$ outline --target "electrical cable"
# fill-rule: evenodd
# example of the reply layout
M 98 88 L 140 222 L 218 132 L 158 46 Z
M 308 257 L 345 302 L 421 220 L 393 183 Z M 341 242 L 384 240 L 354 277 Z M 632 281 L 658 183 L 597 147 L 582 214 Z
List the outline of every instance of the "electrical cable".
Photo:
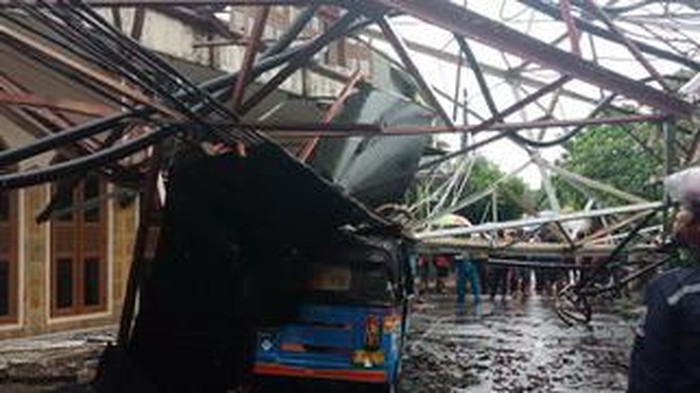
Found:
M 577 135 L 587 127 L 586 125 L 579 125 L 572 130 L 565 134 L 552 140 L 546 141 L 540 141 L 527 138 L 516 132 L 511 133 L 508 137 L 517 143 L 524 144 L 530 147 L 545 148 L 563 144 Z M 588 117 L 591 118 L 595 117 L 608 107 L 617 96 L 616 94 L 612 94 L 600 102 L 591 112 Z
M 164 127 L 120 145 L 112 146 L 87 156 L 82 156 L 69 161 L 51 165 L 50 167 L 31 170 L 25 172 L 0 175 L 0 189 L 5 190 L 26 187 L 48 182 L 52 182 L 79 172 L 86 172 L 115 161 L 141 150 L 177 133 L 183 130 L 178 126 Z
M 128 120 L 139 118 L 146 118 L 156 112 L 151 108 L 142 105 L 133 110 L 114 114 L 105 118 L 96 119 L 64 131 L 35 141 L 30 144 L 20 147 L 0 151 L 0 166 L 6 166 L 56 148 L 64 144 L 76 142 L 77 140 L 87 138 L 108 130 Z M 232 83 L 239 74 L 236 72 L 211 79 L 202 83 L 200 87 L 215 94 L 224 93 L 232 88 Z M 257 72 L 262 73 L 283 64 L 287 59 L 300 50 L 296 47 L 260 61 L 254 68 Z
M 90 170 L 118 159 L 125 157 L 184 130 L 175 126 L 167 126 L 120 145 L 107 148 L 88 156 L 81 157 L 46 168 L 8 175 L 0 177 L 0 187 L 5 188 L 24 187 L 45 182 L 57 180 L 62 177 L 73 173 Z M 117 114 L 110 116 L 106 119 L 98 119 L 42 139 L 23 147 L 0 152 L 0 162 L 12 163 L 58 147 L 66 143 L 74 143 L 83 138 L 90 137 L 117 127 L 124 127 L 128 121 L 138 117 L 146 118 L 155 112 L 152 108 L 141 105 L 130 111 Z M 305 48 L 310 44 L 303 44 L 278 54 L 261 60 L 253 68 L 253 74 L 259 74 L 282 64 Z M 230 91 L 232 87 L 231 82 L 237 77 L 237 73 L 233 75 L 227 75 L 207 81 L 196 88 L 215 92 L 216 99 L 209 98 L 215 101 Z M 348 31 L 362 28 L 367 25 L 370 21 L 362 21 L 346 27 Z M 204 109 L 211 110 L 211 105 L 203 109 L 201 101 L 198 106 L 200 110 Z M 178 92 L 189 99 L 193 94 L 188 95 Z M 93 44 L 92 49 L 97 49 Z

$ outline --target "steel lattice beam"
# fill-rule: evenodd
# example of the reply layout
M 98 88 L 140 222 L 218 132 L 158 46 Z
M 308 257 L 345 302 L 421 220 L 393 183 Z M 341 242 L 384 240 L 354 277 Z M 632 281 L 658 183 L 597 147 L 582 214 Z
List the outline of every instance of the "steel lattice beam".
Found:
M 422 232 L 417 234 L 417 238 L 422 239 L 441 238 L 455 236 L 462 236 L 477 233 L 485 233 L 500 230 L 512 229 L 558 222 L 572 221 L 603 216 L 620 214 L 633 213 L 644 211 L 650 211 L 664 207 L 664 202 L 649 202 L 645 203 L 589 211 L 566 214 L 562 214 L 552 217 L 539 217 L 495 223 L 491 223 L 461 228 L 439 230 Z
M 427 2 L 419 0 L 371 0 L 377 3 L 408 14 L 426 22 L 521 57 L 532 60 L 542 65 L 570 76 L 622 95 L 671 114 L 689 116 L 694 109 L 689 103 L 638 82 L 623 75 L 616 73 L 524 34 L 503 24 L 445 0 Z
M 310 4 L 310 0 L 84 0 L 83 2 L 92 7 L 123 6 L 202 6 L 219 5 L 242 6 L 298 6 Z M 0 0 L 0 6 L 12 6 L 12 0 Z M 42 3 L 37 0 L 24 0 L 24 3 L 32 5 L 39 5 Z M 43 3 L 54 4 L 65 3 L 61 0 L 44 0 Z M 326 0 L 324 1 L 313 1 L 313 3 L 326 4 L 334 4 L 338 1 Z
M 653 55 L 660 58 L 682 64 L 696 71 L 700 71 L 700 63 L 696 62 L 689 58 L 684 57 L 662 49 L 642 42 L 632 41 L 642 52 Z M 601 27 L 575 17 L 571 17 L 579 29 L 595 36 L 619 43 L 618 37 L 612 32 Z M 561 19 L 561 15 L 558 8 L 554 2 L 547 0 L 518 0 L 519 2 L 547 15 L 556 19 Z

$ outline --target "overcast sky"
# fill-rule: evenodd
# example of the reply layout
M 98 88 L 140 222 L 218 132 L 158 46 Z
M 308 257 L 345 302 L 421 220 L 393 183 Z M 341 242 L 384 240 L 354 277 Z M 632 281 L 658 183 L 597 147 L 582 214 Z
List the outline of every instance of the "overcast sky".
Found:
M 565 24 L 531 10 L 514 0 L 502 1 L 481 1 L 469 1 L 469 7 L 490 18 L 504 21 L 510 26 L 544 41 L 552 41 L 566 32 Z M 457 54 L 459 49 L 449 33 L 409 17 L 394 18 L 394 23 L 404 38 Z M 649 75 L 645 69 L 633 59 L 630 53 L 625 47 L 594 37 L 593 42 L 600 62 L 606 67 L 635 79 L 641 79 Z M 424 76 L 435 86 L 446 92 L 454 93 L 456 82 L 456 66 L 430 57 L 414 53 L 414 57 Z M 530 158 L 528 154 L 514 143 L 504 139 L 480 149 L 479 153 L 496 162 L 504 171 L 509 172 L 519 167 Z M 535 90 L 529 87 L 523 87 L 526 91 L 516 88 L 500 79 L 486 75 L 487 81 L 498 108 L 503 109 Z M 503 53 L 470 40 L 472 48 L 480 62 L 502 68 L 519 65 L 523 59 Z M 554 112 L 555 117 L 564 119 L 585 118 L 592 109 L 592 105 L 568 98 L 561 98 Z M 467 88 L 469 107 L 484 115 L 488 114 L 472 72 L 464 67 L 462 74 L 463 86 Z M 552 100 L 553 94 L 539 100 L 540 107 L 532 105 L 525 111 L 507 118 L 509 122 L 527 121 L 542 116 Z M 601 98 L 603 93 L 598 88 L 579 81 L 566 83 L 565 88 L 593 98 Z M 534 188 L 539 188 L 542 176 L 536 166 L 532 165 L 523 172 L 521 177 Z M 547 82 L 555 80 L 559 75 L 555 72 L 544 70 L 533 64 L 532 69 L 527 75 Z M 662 60 L 651 59 L 652 63 L 662 73 L 673 73 L 679 70 L 678 65 Z M 581 41 L 582 57 L 592 59 L 592 45 L 586 35 Z M 558 147 L 542 150 L 542 155 L 552 161 L 560 156 L 563 150 Z M 548 129 L 545 139 L 549 139 L 565 131 L 561 129 Z M 456 148 L 460 136 L 442 136 Z M 567 38 L 558 46 L 562 49 L 570 51 L 570 43 Z M 444 100 L 444 106 L 451 115 L 453 105 Z M 700 34 L 699 30 L 690 27 L 688 34 Z M 472 116 L 468 122 L 477 123 L 477 119 Z M 375 45 L 388 49 L 376 40 Z M 489 136 L 481 135 L 477 139 Z M 643 112 L 649 108 L 641 108 Z

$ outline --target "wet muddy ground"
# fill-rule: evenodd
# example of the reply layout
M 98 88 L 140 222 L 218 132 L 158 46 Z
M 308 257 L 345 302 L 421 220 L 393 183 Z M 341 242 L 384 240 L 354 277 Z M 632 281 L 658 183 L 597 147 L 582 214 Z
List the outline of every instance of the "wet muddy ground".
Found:
M 611 306 L 599 307 L 589 328 L 580 326 L 568 327 L 556 317 L 551 298 L 533 297 L 524 302 L 512 300 L 504 304 L 485 302 L 481 317 L 457 315 L 453 295 L 431 295 L 417 300 L 411 322 L 411 331 L 406 347 L 400 393 L 518 392 L 621 392 L 625 390 L 628 355 L 633 337 L 632 328 L 634 320 L 619 313 L 605 312 Z M 19 392 L 50 391 L 55 388 L 90 381 L 93 376 L 98 357 L 106 342 L 113 341 L 114 328 L 79 331 L 19 340 L 7 340 L 0 343 L 0 391 Z
M 5 340 L 0 341 L 0 392 L 18 393 L 31 392 L 44 392 L 59 391 L 72 386 L 83 386 L 94 378 L 95 372 L 99 357 L 107 343 L 114 341 L 116 331 L 114 326 L 59 333 L 21 339 Z
M 533 297 L 523 302 L 517 300 L 506 302 L 485 302 L 482 317 L 457 316 L 453 298 L 449 296 L 433 296 L 419 300 L 413 315 L 410 338 L 405 353 L 401 391 L 414 393 L 431 392 L 625 392 L 629 352 L 633 338 L 633 321 L 620 315 L 598 310 L 588 328 L 581 326 L 569 327 L 556 317 L 551 298 Z

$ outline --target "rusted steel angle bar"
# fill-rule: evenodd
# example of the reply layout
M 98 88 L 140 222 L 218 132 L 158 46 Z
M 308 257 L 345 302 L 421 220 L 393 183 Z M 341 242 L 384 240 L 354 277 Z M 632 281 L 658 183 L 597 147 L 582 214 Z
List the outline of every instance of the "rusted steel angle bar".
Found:
M 329 124 L 337 115 L 340 112 L 353 89 L 363 77 L 363 73 L 358 69 L 353 74 L 348 82 L 346 83 L 336 99 L 324 115 L 322 120 L 322 124 Z M 299 155 L 299 159 L 303 162 L 306 162 L 317 145 L 320 138 L 319 136 L 315 136 L 304 146 L 302 151 Z
M 56 98 L 39 96 L 35 94 L 21 93 L 11 93 L 0 91 L 0 104 L 36 107 L 53 109 L 68 112 L 92 116 L 105 116 L 113 113 L 117 110 L 106 105 L 94 102 L 79 101 L 66 98 Z
M 193 6 L 216 5 L 245 6 L 293 6 L 308 5 L 310 2 L 322 4 L 334 4 L 338 1 L 326 0 L 224 0 L 85 0 L 82 2 L 93 7 L 122 6 Z M 24 0 L 25 3 L 32 5 L 41 5 L 41 3 L 54 4 L 65 4 L 64 0 L 46 0 L 42 1 L 36 0 Z M 12 6 L 13 0 L 0 0 L 0 6 Z
M 461 35 L 456 35 L 454 36 L 459 46 L 462 53 L 463 53 L 473 72 L 483 97 L 492 116 L 493 115 L 497 115 L 498 110 L 483 73 L 481 66 L 466 40 Z
M 241 68 L 235 82 L 232 98 L 232 103 L 234 111 L 238 110 L 242 103 L 246 87 L 249 81 L 248 76 L 260 48 L 261 38 L 264 32 L 266 22 L 269 14 L 270 8 L 266 6 L 259 9 L 256 14 L 250 40 L 248 43 Z
M 418 84 L 424 98 L 433 108 L 447 125 L 453 125 L 453 121 L 446 112 L 438 100 L 430 84 L 426 81 L 417 65 L 415 64 L 403 39 L 396 30 L 393 25 L 387 17 L 378 19 L 378 24 L 384 35 L 395 51 L 408 71 L 413 77 Z
M 575 23 L 572 13 L 571 5 L 569 0 L 559 0 L 559 6 L 560 16 L 564 21 L 566 25 L 567 29 L 567 35 L 569 38 L 571 45 L 571 51 L 578 56 L 581 56 L 580 37 L 580 33 Z
M 285 67 L 279 71 L 242 104 L 239 110 L 240 114 L 244 115 L 256 106 L 292 75 L 311 61 L 314 56 L 331 42 L 346 34 L 347 30 L 351 29 L 359 14 L 351 11 L 338 20 L 333 24 L 322 34 L 307 45 L 302 48 L 290 58 Z
M 591 12 L 607 26 L 608 28 L 630 52 L 635 58 L 666 91 L 671 91 L 670 87 L 661 75 L 644 56 L 635 43 L 630 40 L 620 28 L 608 17 L 606 13 L 602 10 L 591 0 L 584 0 L 585 8 Z
M 526 59 L 531 59 L 540 64 L 594 85 L 617 93 L 668 113 L 680 115 L 690 115 L 694 109 L 689 103 L 602 67 L 519 32 L 503 24 L 485 17 L 477 13 L 445 0 L 426 1 L 422 0 L 371 0 L 374 2 L 408 14 L 429 23 L 461 35 L 474 39 L 488 45 Z
M 501 69 L 483 62 L 478 63 L 481 69 L 484 74 L 508 80 L 514 80 L 526 86 L 536 88 L 541 88 L 545 86 L 546 82 L 534 79 L 520 73 L 530 62 L 527 61 L 511 70 Z M 439 60 L 455 65 L 459 64 L 459 56 L 447 51 L 442 51 L 436 48 L 413 41 L 405 39 L 406 46 L 410 49 L 421 54 L 427 55 Z M 563 90 L 562 95 L 585 102 L 594 103 L 596 99 L 581 94 L 575 91 L 569 90 Z M 361 32 L 361 35 L 366 36 L 374 40 L 386 40 L 381 32 L 370 29 L 366 29 Z M 369 43 L 357 37 L 359 42 L 369 45 Z M 442 95 L 435 87 L 434 89 L 438 95 Z M 449 95 L 446 99 L 452 100 L 454 98 Z M 553 44 L 559 43 L 556 39 Z M 561 39 L 566 38 L 564 34 Z
M 636 204 L 567 214 L 562 214 L 552 217 L 539 217 L 522 219 L 495 223 L 489 223 L 467 227 L 451 229 L 446 229 L 422 232 L 415 234 L 418 239 L 426 239 L 467 235 L 475 233 L 485 233 L 500 230 L 519 228 L 530 226 L 546 224 L 552 222 L 564 222 L 611 215 L 633 213 L 644 211 L 651 211 L 656 210 L 664 206 L 664 202 L 648 202 Z
M 72 58 L 67 56 L 51 47 L 24 34 L 19 31 L 6 26 L 0 25 L 0 36 L 18 43 L 30 50 L 35 51 L 59 64 L 72 70 L 80 74 L 93 82 L 101 85 L 113 92 L 128 98 L 136 103 L 149 106 L 166 115 L 175 119 L 182 118 L 179 114 L 146 96 L 140 91 L 136 90 L 124 85 L 109 75 L 83 64 Z
M 146 250 L 150 224 L 156 198 L 158 179 L 161 162 L 162 150 L 162 146 L 156 144 L 147 175 L 144 180 L 144 188 L 142 192 L 142 198 L 139 213 L 140 221 L 132 251 L 132 262 L 130 266 L 124 298 L 117 340 L 118 345 L 125 349 L 129 340 L 135 312 L 137 295 L 140 288 L 145 280 L 145 275 L 147 271 L 145 268 L 146 261 L 144 257 Z
M 611 234 L 617 230 L 629 225 L 634 222 L 652 213 L 648 212 L 642 212 L 633 215 L 622 220 L 614 224 L 607 227 L 601 229 L 582 239 L 578 240 L 576 243 L 577 246 L 582 246 L 607 235 Z
M 662 115 L 632 115 L 624 116 L 559 120 L 554 119 L 528 122 L 520 122 L 498 123 L 485 127 L 480 124 L 473 125 L 443 126 L 397 126 L 387 127 L 371 124 L 341 124 L 337 123 L 329 124 L 293 124 L 275 125 L 255 123 L 250 126 L 267 133 L 295 137 L 310 137 L 314 136 L 333 137 L 345 137 L 359 135 L 402 135 L 425 134 L 454 133 L 473 133 L 483 131 L 500 131 L 505 133 L 537 128 L 549 128 L 571 126 L 582 126 L 612 124 L 623 124 L 645 122 L 660 122 L 667 118 Z
M 636 46 L 643 52 L 651 55 L 687 66 L 696 71 L 700 71 L 700 63 L 697 62 L 690 58 L 681 56 L 666 50 L 638 41 L 633 41 Z M 576 17 L 572 17 L 577 27 L 581 30 L 598 37 L 615 42 L 619 42 L 617 37 L 611 32 L 602 27 Z M 556 19 L 561 19 L 561 15 L 558 8 L 555 3 L 549 0 L 519 0 L 517 1 L 540 12 Z

